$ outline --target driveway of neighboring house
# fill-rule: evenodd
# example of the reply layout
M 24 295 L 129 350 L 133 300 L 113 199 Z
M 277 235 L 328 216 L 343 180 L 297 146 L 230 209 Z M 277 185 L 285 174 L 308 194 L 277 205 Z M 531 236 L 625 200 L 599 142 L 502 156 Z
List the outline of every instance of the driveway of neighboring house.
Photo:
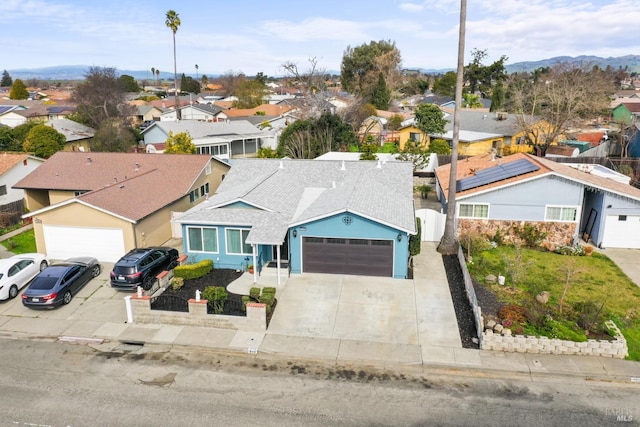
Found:
M 461 347 L 456 318 L 441 257 L 435 250 L 435 244 L 424 242 L 421 254 L 415 260 L 415 280 L 409 280 L 375 277 L 344 275 L 314 274 L 306 273 L 289 277 L 285 286 L 277 295 L 278 304 L 266 334 L 273 334 L 306 337 L 339 339 L 447 347 Z
M 636 285 L 640 286 L 640 250 L 636 249 L 609 248 L 601 251 L 602 253 L 610 258 Z

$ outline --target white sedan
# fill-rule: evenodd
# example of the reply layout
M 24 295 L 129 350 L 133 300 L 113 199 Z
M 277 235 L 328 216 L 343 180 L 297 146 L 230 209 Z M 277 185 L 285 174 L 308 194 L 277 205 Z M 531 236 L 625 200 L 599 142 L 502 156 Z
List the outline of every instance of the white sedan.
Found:
M 19 290 L 29 283 L 34 277 L 48 266 L 48 261 L 45 255 L 37 253 L 29 253 L 25 254 L 17 255 L 4 259 L 0 259 L 0 300 L 13 299 L 18 295 Z

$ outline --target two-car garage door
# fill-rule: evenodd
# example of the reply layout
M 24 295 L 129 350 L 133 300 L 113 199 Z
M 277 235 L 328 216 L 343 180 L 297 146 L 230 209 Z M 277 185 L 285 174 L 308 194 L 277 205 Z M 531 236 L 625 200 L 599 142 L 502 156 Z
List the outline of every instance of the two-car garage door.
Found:
M 393 277 L 393 240 L 348 239 L 338 238 L 304 237 L 302 242 L 303 258 L 303 272 L 342 274 L 349 274 Z
M 59 226 L 43 225 L 43 231 L 47 254 L 51 259 L 58 260 L 81 256 L 92 256 L 96 258 L 100 261 L 111 262 L 117 261 L 125 252 L 124 238 L 122 229 L 116 228 L 80 227 Z

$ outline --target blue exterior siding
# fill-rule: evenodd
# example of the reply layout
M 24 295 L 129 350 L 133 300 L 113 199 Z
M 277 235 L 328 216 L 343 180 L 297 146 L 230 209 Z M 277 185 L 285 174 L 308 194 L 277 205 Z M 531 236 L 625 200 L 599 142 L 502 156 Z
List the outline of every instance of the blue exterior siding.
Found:
M 489 204 L 489 219 L 504 220 L 545 221 L 545 210 L 547 205 L 568 206 L 582 206 L 583 190 L 582 185 L 554 177 L 546 177 L 544 178 L 518 184 L 501 189 L 496 189 L 488 193 L 476 195 L 458 200 L 458 204 L 471 203 L 480 203 Z
M 234 226 L 228 227 L 211 225 L 206 227 L 216 227 L 218 231 L 218 253 L 196 252 L 190 252 L 189 249 L 187 227 L 202 227 L 202 224 L 192 225 L 188 224 L 184 224 L 182 228 L 183 234 L 183 252 L 188 256 L 190 261 L 197 262 L 206 259 L 210 259 L 214 261 L 214 268 L 228 268 L 241 270 L 246 268 L 248 264 L 253 264 L 253 258 L 252 254 L 246 254 L 240 255 L 227 253 L 226 240 L 226 228 L 250 230 L 250 227 L 238 227 Z M 258 245 L 257 252 L 257 268 L 260 269 L 263 264 L 271 259 L 271 246 L 266 245 Z M 245 260 L 248 256 L 249 260 Z
M 160 129 L 156 126 L 154 126 L 145 132 L 144 137 L 144 145 L 149 144 L 164 143 L 167 139 L 167 135 Z
M 303 272 L 302 259 L 302 237 L 306 236 L 321 237 L 330 237 L 360 239 L 392 240 L 394 245 L 393 278 L 406 278 L 408 261 L 408 238 L 407 234 L 398 230 L 352 214 L 353 222 L 347 226 L 343 221 L 345 214 L 341 214 L 293 227 L 289 232 L 289 245 L 291 254 L 290 261 L 291 273 L 299 273 Z M 292 229 L 297 230 L 297 237 L 293 237 Z M 397 238 L 399 233 L 403 237 L 399 243 Z

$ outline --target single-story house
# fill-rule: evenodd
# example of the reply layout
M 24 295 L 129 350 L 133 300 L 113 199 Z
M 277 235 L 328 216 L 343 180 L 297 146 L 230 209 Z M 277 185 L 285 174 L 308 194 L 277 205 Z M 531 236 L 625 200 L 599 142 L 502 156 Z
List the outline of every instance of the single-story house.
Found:
M 95 136 L 95 130 L 90 127 L 66 118 L 59 118 L 45 123 L 45 125 L 53 128 L 58 132 L 65 136 L 66 140 L 64 151 L 80 151 L 85 152 L 90 151 L 90 140 Z
M 28 109 L 26 107 L 19 105 L 0 105 L 0 124 L 13 128 L 27 122 L 27 118 L 17 112 L 19 111 Z
M 115 261 L 130 249 L 163 244 L 174 236 L 171 223 L 172 216 L 181 213 L 202 202 L 215 190 L 229 169 L 229 165 L 207 155 L 156 155 L 140 153 L 89 153 L 60 151 L 13 186 L 24 190 L 27 207 L 31 212 L 24 216 L 33 218 L 37 250 L 55 259 L 86 255 L 110 262 Z
M 630 125 L 635 122 L 640 120 L 640 102 L 624 102 L 612 109 L 612 121 L 621 124 Z
M 208 122 L 225 121 L 228 117 L 226 110 L 218 106 L 210 104 L 190 104 L 185 106 L 180 107 L 181 120 L 195 120 Z M 160 116 L 160 121 L 176 121 L 176 110 L 165 110 Z
M 413 204 L 412 167 L 411 162 L 349 161 L 328 161 L 279 159 L 237 159 L 215 194 L 205 203 L 191 209 L 173 221 L 182 225 L 184 240 L 184 253 L 195 259 L 212 259 L 216 268 L 246 269 L 250 263 L 256 267 L 256 274 L 267 265 L 288 265 L 290 273 L 297 274 L 306 272 L 379 276 L 406 278 L 408 273 L 408 237 L 416 233 L 416 222 Z
M 24 190 L 13 188 L 15 184 L 43 164 L 45 160 L 25 153 L 7 153 L 0 153 L 0 226 L 4 227 L 10 225 L 18 224 L 24 212 L 24 198 L 25 194 Z
M 188 132 L 192 139 L 192 143 L 196 146 L 199 154 L 210 154 L 222 159 L 249 157 L 257 157 L 257 150 L 263 146 L 263 139 L 273 138 L 270 134 L 261 130 L 245 120 L 214 122 L 203 122 L 192 120 L 184 120 L 180 121 L 162 121 L 153 123 L 141 132 L 145 145 L 154 144 L 165 144 L 170 132 L 174 134 Z
M 603 248 L 640 248 L 640 189 L 619 181 L 615 173 L 591 173 L 591 168 L 576 168 L 522 152 L 501 158 L 487 154 L 458 161 L 456 185 L 456 216 L 458 234 L 471 230 L 493 236 L 498 230 L 504 235 L 517 226 L 527 223 L 535 225 L 546 233 L 546 244 L 553 245 L 574 244 L 581 238 Z M 443 165 L 436 170 L 436 193 L 446 211 L 448 203 L 450 165 Z

